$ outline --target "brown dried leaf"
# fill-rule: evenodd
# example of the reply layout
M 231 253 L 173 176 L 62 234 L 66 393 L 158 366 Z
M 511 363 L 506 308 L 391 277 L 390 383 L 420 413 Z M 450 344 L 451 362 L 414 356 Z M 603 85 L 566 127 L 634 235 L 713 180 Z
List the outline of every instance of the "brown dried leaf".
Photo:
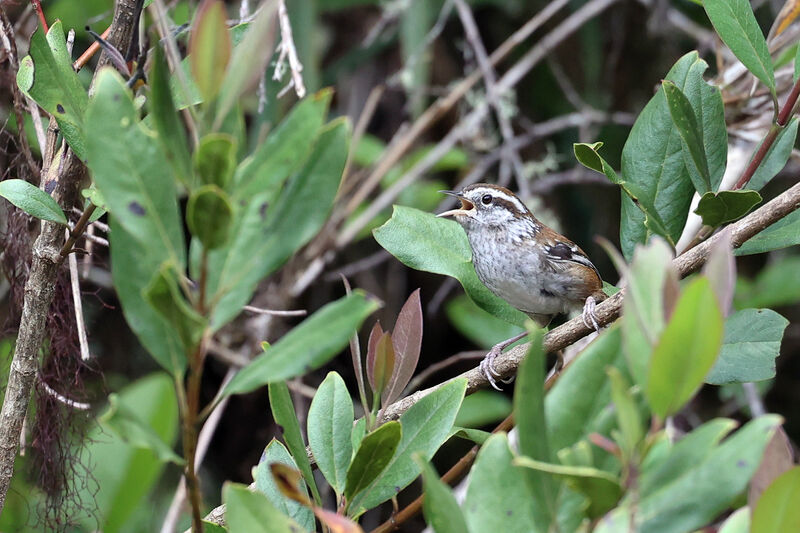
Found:
M 750 482 L 748 494 L 748 504 L 752 510 L 765 489 L 780 475 L 794 466 L 792 446 L 782 426 L 777 429 L 766 448 L 761 462 L 756 472 Z
M 414 374 L 419 359 L 423 330 L 423 321 L 420 297 L 420 289 L 416 289 L 409 297 L 400 311 L 392 335 L 392 341 L 395 357 L 395 369 L 382 396 L 382 403 L 387 406 L 398 398 Z
M 362 528 L 356 523 L 346 517 L 324 509 L 315 506 L 314 511 L 315 514 L 321 522 L 330 528 L 331 533 L 363 533 Z

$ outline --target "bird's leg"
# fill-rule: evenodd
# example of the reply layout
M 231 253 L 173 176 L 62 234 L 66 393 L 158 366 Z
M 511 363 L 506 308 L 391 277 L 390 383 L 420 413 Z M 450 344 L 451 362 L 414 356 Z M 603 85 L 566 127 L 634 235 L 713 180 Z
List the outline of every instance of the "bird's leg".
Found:
M 596 301 L 593 296 L 589 296 L 586 300 L 583 308 L 582 315 L 582 319 L 585 325 L 589 328 L 593 329 L 598 332 L 600 331 L 600 327 L 597 321 L 597 317 L 595 313 Z
M 498 386 L 495 378 L 499 378 L 500 374 L 494 369 L 493 364 L 494 360 L 501 354 L 504 349 L 528 335 L 526 331 L 495 345 L 490 350 L 480 364 L 480 368 L 493 388 L 497 390 L 503 390 Z M 499 380 L 504 383 L 510 383 L 515 379 L 512 377 L 507 380 Z

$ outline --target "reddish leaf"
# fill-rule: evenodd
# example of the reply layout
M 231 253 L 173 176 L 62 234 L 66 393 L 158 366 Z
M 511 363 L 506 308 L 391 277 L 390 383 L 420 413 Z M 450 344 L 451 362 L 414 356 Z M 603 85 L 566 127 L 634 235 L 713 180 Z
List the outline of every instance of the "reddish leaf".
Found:
M 227 18 L 224 3 L 219 0 L 204 0 L 198 9 L 193 24 L 189 45 L 189 58 L 194 79 L 202 97 L 207 102 L 213 99 L 218 93 L 223 81 L 230 58 L 232 45 L 227 25 Z
M 778 427 L 767 446 L 760 464 L 750 483 L 748 494 L 748 505 L 753 509 L 764 491 L 774 480 L 794 466 L 792 447 L 787 435 L 782 427 Z
M 398 316 L 392 335 L 392 343 L 395 355 L 395 368 L 388 384 L 382 395 L 383 405 L 388 405 L 397 399 L 414 374 L 419 358 L 422 339 L 423 321 L 420 297 L 420 289 L 416 289 L 409 297 L 403 306 Z
M 375 383 L 373 379 L 374 373 L 375 360 L 377 345 L 384 332 L 383 331 L 379 321 L 378 320 L 373 327 L 370 333 L 368 344 L 367 356 L 366 360 L 367 366 L 367 377 L 370 385 L 373 391 L 375 390 Z
M 303 505 L 310 507 L 312 504 L 304 490 L 300 490 L 300 482 L 302 478 L 301 472 L 291 467 L 281 463 L 276 462 L 269 465 L 272 476 L 280 492 L 286 497 Z
M 324 509 L 319 507 L 314 507 L 314 512 L 321 522 L 330 528 L 332 533 L 363 533 L 362 528 L 356 523 L 346 517 Z
M 395 355 L 392 343 L 392 337 L 389 332 L 385 332 L 380 338 L 375 349 L 375 357 L 372 381 L 375 385 L 374 391 L 376 395 L 381 395 L 386 388 L 391 378 L 395 365 Z

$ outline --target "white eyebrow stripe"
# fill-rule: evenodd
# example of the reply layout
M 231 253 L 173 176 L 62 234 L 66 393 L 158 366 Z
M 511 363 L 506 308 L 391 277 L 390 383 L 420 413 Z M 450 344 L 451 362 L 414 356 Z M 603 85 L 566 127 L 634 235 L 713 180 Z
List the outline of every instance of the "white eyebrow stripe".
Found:
M 495 197 L 503 199 L 513 204 L 518 209 L 520 213 L 525 213 L 528 209 L 516 196 L 510 195 L 498 189 L 483 187 L 475 188 L 474 191 L 479 193 L 479 197 L 485 194 L 490 194 Z

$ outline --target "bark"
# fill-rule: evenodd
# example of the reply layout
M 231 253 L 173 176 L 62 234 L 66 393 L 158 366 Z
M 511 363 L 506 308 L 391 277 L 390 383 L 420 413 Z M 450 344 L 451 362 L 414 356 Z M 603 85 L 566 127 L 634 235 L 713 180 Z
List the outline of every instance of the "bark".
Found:
M 21 432 L 31 396 L 32 387 L 38 371 L 38 355 L 45 333 L 45 323 L 54 294 L 57 274 L 66 255 L 60 252 L 64 243 L 64 231 L 61 225 L 43 221 L 40 233 L 33 246 L 32 263 L 26 284 L 22 315 L 14 353 L 10 367 L 9 377 L 0 417 L 0 513 L 3 508 L 13 472 L 15 458 L 18 450 Z M 58 163 L 56 177 L 57 185 L 52 195 L 67 214 L 75 207 L 79 196 L 77 192 L 85 175 L 86 170 L 82 163 L 69 152 L 64 157 L 63 165 Z M 136 0 L 118 0 L 108 41 L 118 49 L 127 50 L 135 27 Z M 51 176 L 44 177 L 53 157 L 57 130 L 50 127 L 44 156 L 41 186 L 45 186 Z M 101 66 L 109 62 L 103 53 L 99 62 Z

